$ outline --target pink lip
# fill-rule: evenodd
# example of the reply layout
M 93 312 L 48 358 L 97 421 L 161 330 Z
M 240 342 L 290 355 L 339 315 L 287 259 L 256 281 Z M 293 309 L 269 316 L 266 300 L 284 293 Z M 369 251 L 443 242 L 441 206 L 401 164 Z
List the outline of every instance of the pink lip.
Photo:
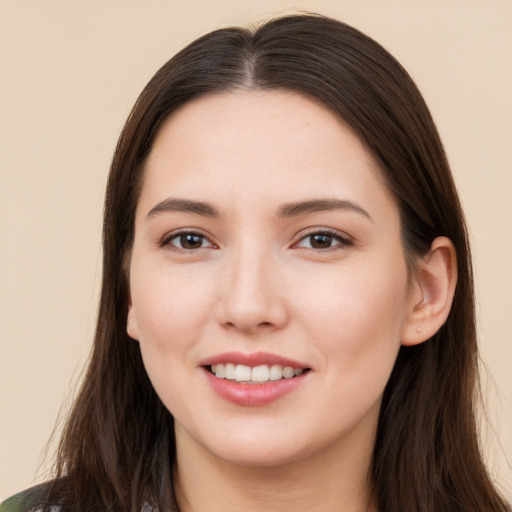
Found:
M 217 377 L 210 372 L 208 367 L 214 364 L 225 364 L 229 363 L 246 365 L 252 367 L 262 365 L 277 365 L 294 368 L 309 369 L 309 367 L 297 361 L 274 354 L 261 352 L 249 354 L 237 352 L 229 352 L 206 358 L 200 362 L 200 366 L 204 367 L 204 372 L 211 388 L 222 398 L 232 403 L 243 406 L 264 406 L 281 398 L 293 391 L 304 382 L 311 372 L 307 371 L 300 375 L 289 379 L 283 379 L 276 381 L 270 381 L 260 384 L 244 384 L 235 382 Z
M 213 364 L 225 364 L 229 363 L 246 365 L 252 367 L 262 365 L 280 365 L 284 367 L 302 368 L 303 369 L 308 368 L 308 366 L 294 360 L 271 353 L 260 352 L 248 354 L 237 352 L 227 352 L 204 359 L 198 364 L 201 366 L 209 366 Z
M 209 384 L 214 391 L 222 398 L 237 405 L 246 406 L 264 406 L 279 399 L 295 390 L 309 376 L 310 372 L 306 372 L 299 376 L 288 379 L 283 379 L 276 381 L 270 381 L 260 384 L 243 384 L 230 381 L 222 378 L 218 378 L 206 369 L 204 369 Z

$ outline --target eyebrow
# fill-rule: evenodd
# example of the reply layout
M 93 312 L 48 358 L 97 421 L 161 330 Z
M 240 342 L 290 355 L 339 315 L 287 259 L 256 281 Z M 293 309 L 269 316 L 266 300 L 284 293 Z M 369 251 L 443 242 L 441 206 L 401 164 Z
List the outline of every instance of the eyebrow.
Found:
M 220 217 L 219 211 L 211 204 L 205 202 L 176 198 L 167 198 L 156 205 L 150 210 L 146 217 L 148 219 L 160 213 L 174 212 L 185 213 L 191 213 L 206 217 L 210 217 L 215 218 Z
M 278 208 L 277 213 L 277 218 L 286 218 L 299 216 L 317 212 L 335 210 L 346 210 L 358 213 L 372 220 L 368 212 L 360 206 L 352 201 L 329 198 L 323 199 L 315 199 L 299 202 L 285 203 Z M 176 198 L 167 198 L 156 205 L 148 212 L 146 219 L 161 213 L 170 213 L 174 212 L 183 213 L 191 213 L 206 217 L 217 218 L 221 216 L 219 211 L 212 205 L 206 202 Z
M 324 199 L 314 199 L 301 202 L 287 203 L 278 208 L 277 215 L 279 217 L 294 217 L 322 211 L 339 210 L 346 210 L 358 213 L 373 221 L 373 220 L 368 212 L 356 203 L 348 200 L 344 200 L 329 198 Z

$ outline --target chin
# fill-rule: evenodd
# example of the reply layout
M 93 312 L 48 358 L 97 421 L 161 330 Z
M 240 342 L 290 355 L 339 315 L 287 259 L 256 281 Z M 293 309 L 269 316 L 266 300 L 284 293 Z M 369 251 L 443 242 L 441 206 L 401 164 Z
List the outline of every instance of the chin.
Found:
M 252 443 L 254 444 L 236 445 L 232 446 L 224 450 L 221 450 L 215 455 L 226 462 L 243 467 L 249 467 L 253 468 L 264 467 L 273 467 L 284 466 L 298 461 L 308 456 L 303 450 L 296 450 L 286 449 L 286 447 L 269 445 L 262 447 L 262 443 Z
M 298 434 L 291 425 L 286 431 L 266 428 L 257 421 L 250 429 L 246 424 L 244 429 L 238 424 L 234 426 L 219 428 L 214 427 L 205 432 L 186 430 L 178 425 L 176 427 L 177 446 L 182 446 L 188 453 L 192 450 L 201 453 L 209 453 L 209 457 L 235 465 L 249 467 L 262 467 L 281 466 L 301 459 L 315 451 L 314 444 L 291 433 Z
M 223 430 L 219 428 L 219 432 L 209 432 L 197 442 L 205 449 L 216 458 L 228 463 L 244 467 L 277 467 L 295 463 L 313 457 L 323 452 L 325 448 L 337 444 L 339 439 L 339 432 L 335 433 L 322 432 L 318 428 L 311 433 L 307 432 L 301 432 L 297 425 L 290 425 L 286 429 L 266 428 L 262 425 L 254 424 L 252 428 Z

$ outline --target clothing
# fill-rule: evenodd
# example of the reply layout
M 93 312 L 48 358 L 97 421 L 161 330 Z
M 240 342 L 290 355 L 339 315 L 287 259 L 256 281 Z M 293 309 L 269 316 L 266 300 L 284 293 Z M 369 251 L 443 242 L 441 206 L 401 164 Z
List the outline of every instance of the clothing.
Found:
M 36 511 L 36 507 L 44 492 L 47 484 L 41 484 L 16 494 L 0 504 L 0 512 L 27 512 Z M 58 512 L 59 508 L 57 507 L 52 507 L 52 512 Z
M 14 495 L 0 504 L 0 512 L 43 512 L 38 506 L 47 489 L 48 485 L 43 483 Z M 142 508 L 141 512 L 159 512 L 147 503 L 145 503 Z M 48 512 L 60 512 L 60 507 L 58 506 L 52 506 Z M 177 506 L 175 503 L 176 511 L 178 510 Z

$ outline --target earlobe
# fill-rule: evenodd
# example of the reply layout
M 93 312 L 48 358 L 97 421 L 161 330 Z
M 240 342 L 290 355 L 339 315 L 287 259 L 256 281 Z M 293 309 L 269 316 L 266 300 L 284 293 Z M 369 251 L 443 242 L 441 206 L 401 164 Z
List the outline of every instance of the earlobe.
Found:
M 421 343 L 429 339 L 439 330 L 446 320 L 449 314 L 453 300 L 457 279 L 457 273 L 456 252 L 452 242 L 447 237 L 438 237 L 433 242 L 427 255 L 418 259 L 417 269 L 408 307 L 408 312 L 402 335 L 402 344 L 410 346 Z
M 127 325 L 127 333 L 132 339 L 137 340 L 139 339 L 138 330 L 135 314 L 135 312 L 131 298 L 129 296 L 128 302 Z

